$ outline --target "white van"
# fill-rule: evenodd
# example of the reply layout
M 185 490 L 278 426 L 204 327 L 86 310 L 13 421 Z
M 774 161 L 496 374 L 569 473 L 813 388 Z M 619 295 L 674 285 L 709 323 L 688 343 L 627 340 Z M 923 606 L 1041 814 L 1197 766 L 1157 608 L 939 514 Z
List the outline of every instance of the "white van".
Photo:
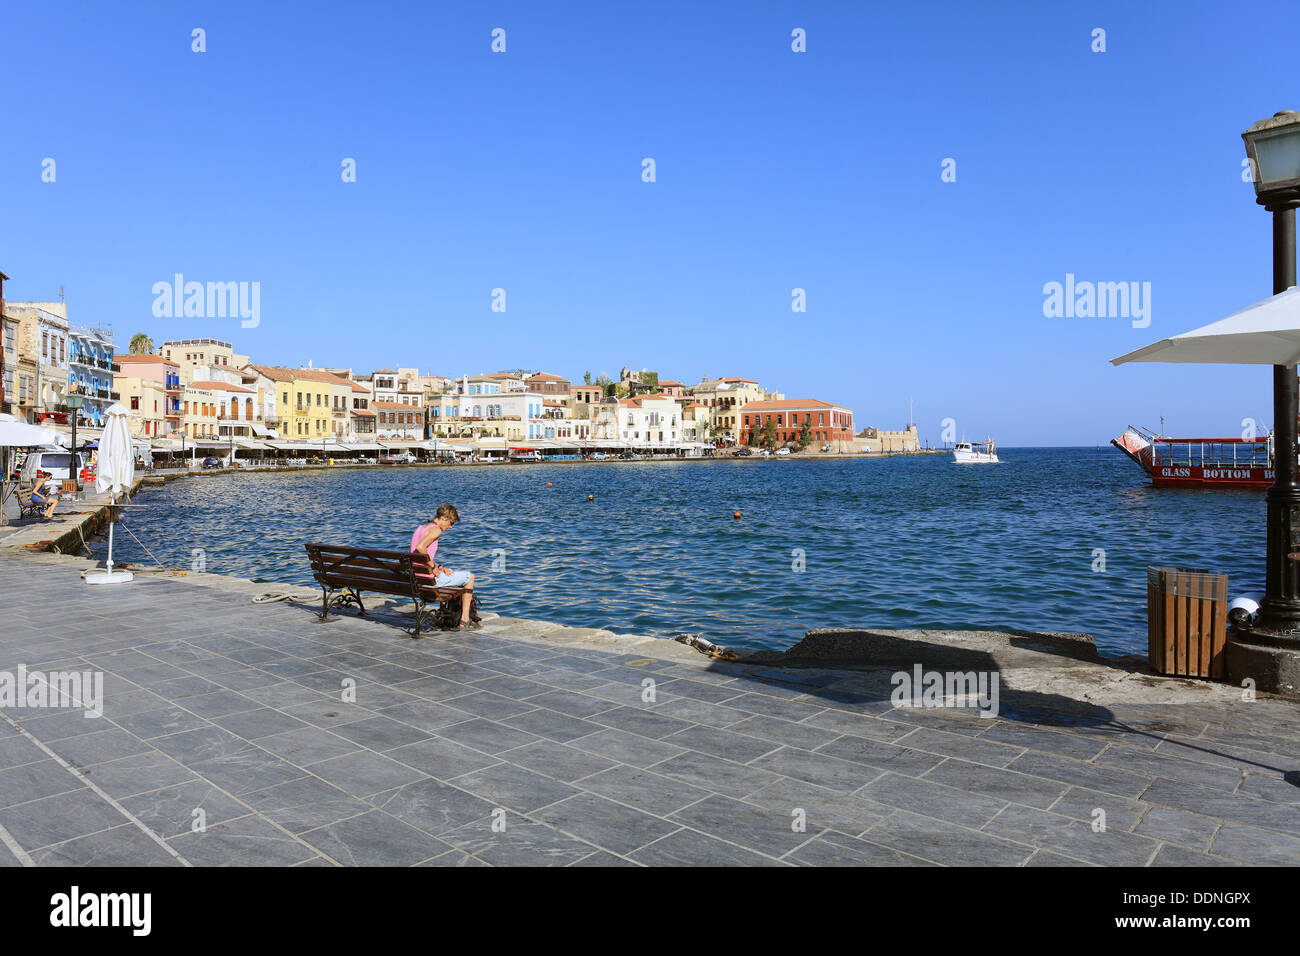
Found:
M 22 483 L 30 486 L 35 483 L 37 471 L 48 472 L 54 480 L 59 481 L 73 478 L 74 474 L 69 469 L 73 453 L 66 450 L 56 451 L 35 450 L 28 454 L 20 473 Z M 76 470 L 79 474 L 84 464 L 83 457 L 79 452 L 76 456 Z

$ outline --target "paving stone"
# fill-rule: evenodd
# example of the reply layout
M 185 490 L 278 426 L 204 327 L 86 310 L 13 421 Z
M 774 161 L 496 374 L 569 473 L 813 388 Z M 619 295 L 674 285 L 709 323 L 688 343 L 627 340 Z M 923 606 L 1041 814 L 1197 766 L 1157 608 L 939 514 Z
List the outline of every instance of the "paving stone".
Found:
M 209 826 L 248 815 L 250 808 L 206 780 L 194 780 L 121 799 L 121 804 L 150 829 L 164 838 L 168 838 L 191 832 L 197 821 Z M 196 816 L 196 810 L 203 810 L 203 817 Z
M 1146 866 L 1159 845 L 1156 841 L 1120 830 L 1108 829 L 1099 832 L 1093 830 L 1091 824 L 1052 813 L 1011 804 L 982 829 L 987 833 L 1017 842 L 1059 851 L 1075 858 L 1112 866 Z
M 871 827 L 861 838 L 947 866 L 1018 866 L 1026 862 L 1034 853 L 1034 847 L 993 836 L 926 815 L 900 810 Z
M 307 769 L 313 774 L 357 797 L 365 797 L 421 779 L 425 774 L 395 759 L 365 751 L 355 753 L 311 764 Z
M 505 752 L 500 755 L 500 759 L 564 782 L 572 782 L 617 766 L 616 762 L 551 740 L 541 740 Z
M 998 720 L 981 735 L 981 739 L 990 740 L 1026 749 L 1051 753 L 1084 761 L 1093 760 L 1108 746 L 1105 741 L 1086 738 L 1027 725 Z
M 683 828 L 645 846 L 629 855 L 630 860 L 648 866 L 705 866 L 766 867 L 787 865 L 776 859 L 708 836 L 693 830 Z
M 781 812 L 793 822 L 795 810 L 802 810 L 806 827 L 812 832 L 826 827 L 852 836 L 860 834 L 892 812 L 896 808 L 878 803 L 859 793 L 850 794 L 787 778 L 781 779 L 745 797 L 745 802 Z
M 1240 864 L 1222 857 L 1215 857 L 1203 852 L 1193 850 L 1167 843 L 1161 846 L 1150 866 L 1155 867 L 1225 867 L 1236 866 Z
M 580 793 L 535 811 L 533 816 L 540 821 L 616 854 L 625 855 L 646 844 L 679 829 L 678 825 L 625 805 L 592 793 Z
M 573 787 L 513 765 L 501 763 L 481 770 L 472 771 L 455 778 L 451 782 L 456 786 L 490 802 L 493 807 L 503 807 L 521 813 L 527 813 L 578 793 Z
M 396 789 L 374 795 L 368 801 L 376 807 L 430 834 L 439 835 L 474 821 L 482 821 L 490 818 L 494 805 L 459 788 L 437 780 L 423 779 Z
M 265 818 L 291 832 L 297 834 L 371 811 L 372 806 L 315 777 L 303 777 L 298 779 L 246 794 L 241 799 Z
M 259 748 L 250 748 L 233 754 L 229 754 L 190 764 L 195 772 L 236 796 L 249 793 L 305 776 L 307 771 Z
M 527 713 L 505 719 L 503 723 L 511 727 L 542 737 L 562 742 L 585 736 L 600 729 L 600 724 L 547 709 L 539 709 Z
M 1109 829 L 1132 830 L 1145 813 L 1153 808 L 1148 804 L 1080 787 L 1071 787 L 1061 798 L 1049 808 L 1052 812 L 1091 823 L 1095 819 L 1101 820 L 1094 812 L 1102 809 L 1105 813 L 1105 824 Z
M 747 766 L 693 751 L 688 751 L 653 765 L 650 769 L 657 773 L 677 778 L 695 786 L 715 792 L 740 797 L 744 797 L 780 779 L 778 773 L 758 767 Z
M 710 754 L 740 763 L 746 763 L 778 749 L 783 745 L 772 741 L 714 728 L 694 726 L 663 738 L 665 742 L 680 746 L 686 749 Z
M 1241 773 L 1235 769 L 1217 767 L 1159 753 L 1112 745 L 1097 759 L 1096 763 L 1150 776 L 1191 783 L 1231 792 L 1235 791 L 1241 780 Z
M 577 786 L 612 800 L 635 807 L 657 816 L 664 817 L 681 808 L 709 796 L 710 792 L 673 778 L 635 767 L 615 766 L 577 781 Z
M 833 831 L 824 831 L 785 857 L 790 862 L 806 866 L 852 866 L 934 866 L 935 864 L 903 852 L 869 841 Z
M 990 821 L 1006 804 L 1001 800 L 986 797 L 966 790 L 949 787 L 927 780 L 886 773 L 860 789 L 859 794 L 877 803 L 922 814 L 961 825 L 967 828 L 977 829 Z
M 1152 807 L 1134 829 L 1137 833 L 1155 839 L 1202 851 L 1206 850 L 1219 827 L 1218 822 L 1211 818 L 1163 807 Z
M 495 757 L 440 737 L 434 737 L 427 740 L 388 751 L 388 756 L 435 778 L 445 781 L 465 773 L 499 763 Z
M 29 852 L 44 846 L 61 842 L 120 825 L 127 821 L 119 811 L 88 788 L 45 797 L 0 811 L 0 825 L 6 829 L 17 843 Z
M 568 741 L 569 746 L 637 767 L 648 767 L 685 752 L 682 748 L 627 732 L 611 728 Z
M 1069 785 L 1048 779 L 949 758 L 926 773 L 922 779 L 929 780 L 962 790 L 968 790 L 998 799 L 1026 805 L 1040 809 L 1047 809 L 1069 789 Z
M 1300 866 L 1300 838 L 1254 828 L 1229 824 L 1219 830 L 1210 847 L 1211 855 L 1260 866 Z
M 806 750 L 813 750 L 830 742 L 840 736 L 840 731 L 802 723 L 795 723 L 777 718 L 754 715 L 730 724 L 727 729 L 733 732 L 760 738 L 782 744 L 786 744 Z
M 503 831 L 494 831 L 490 821 L 475 822 L 443 835 L 442 839 L 463 851 L 493 866 L 566 866 L 587 857 L 597 848 L 588 843 L 559 832 L 544 824 L 536 823 L 515 815 L 507 814 L 504 819 L 505 827 Z
M 1094 867 L 1098 864 L 1089 863 L 1058 854 L 1045 850 L 1040 849 L 1023 865 L 1027 867 Z
M 257 746 L 298 766 L 304 766 L 357 751 L 362 748 L 355 742 L 318 728 L 305 725 L 301 728 L 257 739 Z
M 97 764 L 84 770 L 85 777 L 111 796 L 119 800 L 136 794 L 155 790 L 196 779 L 196 775 L 190 770 L 159 751 L 151 749 L 147 752 L 109 762 Z
M 255 815 L 251 815 L 210 827 L 203 833 L 188 833 L 168 841 L 176 851 L 196 866 L 286 866 L 306 861 L 318 855 L 315 851 L 281 829 Z
M 477 718 L 439 728 L 436 733 L 437 737 L 449 740 L 489 754 L 493 754 L 519 747 L 540 739 L 536 735 L 486 719 Z
M 1191 784 L 1158 779 L 1141 795 L 1144 802 L 1219 818 L 1230 823 L 1249 825 L 1300 836 L 1300 816 L 1293 807 L 1274 803 L 1243 794 L 1231 794 Z M 0 774 L 0 784 L 4 775 Z
M 382 716 L 377 716 L 360 721 L 341 725 L 332 729 L 332 733 L 375 751 L 386 751 L 430 738 L 431 734 L 410 725 Z
M 919 776 L 932 769 L 944 760 L 942 756 L 918 751 L 889 743 L 845 735 L 819 748 L 814 752 L 884 770 L 890 770 L 912 776 Z
M 1237 792 L 1273 802 L 1295 805 L 1300 805 L 1300 784 L 1294 776 L 1290 779 L 1280 779 L 1266 774 L 1251 773 L 1244 778 Z
M 1073 760 L 1033 751 L 1029 751 L 1005 766 L 1010 769 L 1124 797 L 1137 798 L 1151 782 L 1150 776 Z
M 34 851 L 30 855 L 36 865 L 42 867 L 86 867 L 117 868 L 183 866 L 180 860 L 170 854 L 134 824 L 125 823 L 116 827 Z
M 0 771 L 7 768 L 48 759 L 48 754 L 38 746 L 19 734 L 15 733 L 0 740 Z
M 693 803 L 670 815 L 669 820 L 716 838 L 774 856 L 781 856 L 815 836 L 819 829 L 815 824 L 808 832 L 793 830 L 794 819 L 789 812 L 759 807 L 719 795 L 712 795 L 703 800 Z
M 0 807 L 7 807 L 83 788 L 84 784 L 71 773 L 51 758 L 40 761 L 0 770 Z

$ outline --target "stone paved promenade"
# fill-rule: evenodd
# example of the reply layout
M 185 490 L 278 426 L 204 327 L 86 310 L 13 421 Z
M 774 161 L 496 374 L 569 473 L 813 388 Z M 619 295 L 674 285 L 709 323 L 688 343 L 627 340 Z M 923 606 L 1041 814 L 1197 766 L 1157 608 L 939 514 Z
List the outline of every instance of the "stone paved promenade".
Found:
M 85 562 L 0 553 L 0 671 L 102 670 L 105 716 L 9 707 L 0 718 L 0 865 L 674 865 L 1195 865 L 1300 863 L 1299 707 L 1276 701 L 1095 708 L 1061 697 L 1003 689 L 1001 716 L 983 720 L 968 710 L 893 709 L 877 674 L 722 664 L 669 642 L 657 657 L 584 646 L 575 632 L 498 618 L 477 632 L 407 639 L 395 609 L 319 625 L 300 603 L 252 604 L 248 596 L 173 577 L 144 576 L 120 588 L 91 588 L 78 579 Z M 342 684 L 356 681 L 356 702 L 343 702 Z M 654 703 L 643 700 L 645 680 L 654 681 Z

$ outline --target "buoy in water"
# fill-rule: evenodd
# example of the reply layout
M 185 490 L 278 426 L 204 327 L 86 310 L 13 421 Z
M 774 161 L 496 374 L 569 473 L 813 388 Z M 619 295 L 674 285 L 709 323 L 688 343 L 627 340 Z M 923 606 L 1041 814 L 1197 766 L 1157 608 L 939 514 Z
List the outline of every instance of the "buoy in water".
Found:
M 588 502 L 594 502 L 594 496 L 593 494 L 589 494 L 587 498 Z
M 552 482 L 547 482 L 546 485 L 548 487 L 552 487 Z
M 741 511 L 737 510 L 733 512 L 733 518 L 737 520 L 741 519 Z

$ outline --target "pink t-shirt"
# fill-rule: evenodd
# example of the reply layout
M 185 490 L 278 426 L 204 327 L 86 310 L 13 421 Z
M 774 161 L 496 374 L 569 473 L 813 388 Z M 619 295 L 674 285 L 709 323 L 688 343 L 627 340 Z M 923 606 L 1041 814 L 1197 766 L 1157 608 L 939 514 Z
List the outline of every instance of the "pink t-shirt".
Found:
M 415 554 L 417 546 L 420 542 L 434 525 L 430 523 L 419 526 L 412 535 L 409 551 Z M 430 564 L 434 564 L 437 548 L 440 538 L 435 538 L 430 544 L 427 551 Z M 419 574 L 418 577 L 433 579 L 433 575 Z

